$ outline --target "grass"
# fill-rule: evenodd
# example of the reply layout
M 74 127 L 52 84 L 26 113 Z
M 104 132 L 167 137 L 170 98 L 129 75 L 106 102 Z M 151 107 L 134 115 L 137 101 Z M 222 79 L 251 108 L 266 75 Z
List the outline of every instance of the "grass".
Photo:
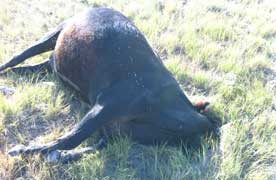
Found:
M 58 82 L 56 77 L 50 75 L 41 79 L 36 76 L 20 77 L 12 74 L 6 78 L 0 78 L 0 85 L 16 88 L 16 93 L 9 97 L 0 94 L 0 179 L 15 179 L 20 177 L 34 179 L 276 179 L 276 41 L 275 17 L 276 6 L 273 0 L 264 0 L 260 1 L 252 0 L 222 0 L 202 1 L 198 0 L 180 1 L 163 0 L 159 1 L 152 1 L 140 0 L 136 1 L 88 0 L 81 0 L 73 2 L 64 2 L 56 0 L 27 1 L 23 0 L 12 1 L 6 0 L 0 0 L 0 63 L 6 62 L 10 57 L 24 49 L 63 20 L 80 12 L 90 6 L 106 6 L 111 7 L 122 12 L 134 21 L 138 28 L 143 32 L 154 49 L 160 56 L 168 68 L 174 75 L 192 101 L 205 99 L 211 102 L 213 110 L 220 116 L 224 124 L 219 143 L 210 138 L 204 139 L 201 150 L 196 152 L 189 151 L 185 153 L 178 147 L 156 146 L 143 146 L 131 141 L 126 137 L 115 139 L 103 151 L 87 155 L 79 161 L 64 165 L 58 164 L 52 165 L 45 162 L 38 157 L 33 157 L 29 159 L 11 158 L 6 155 L 6 151 L 15 144 L 26 143 L 32 140 L 40 142 L 47 142 L 52 140 L 69 130 L 87 111 L 88 107 Z M 30 64 L 41 61 L 49 56 L 47 53 L 33 58 L 25 63 Z M 93 137 L 83 144 L 94 142 Z

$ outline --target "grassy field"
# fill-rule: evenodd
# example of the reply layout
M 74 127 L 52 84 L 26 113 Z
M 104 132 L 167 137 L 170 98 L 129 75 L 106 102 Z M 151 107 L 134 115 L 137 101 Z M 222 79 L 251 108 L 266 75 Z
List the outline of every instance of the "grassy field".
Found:
M 11 73 L 7 78 L 0 78 L 0 85 L 14 88 L 17 92 L 10 96 L 0 95 L 0 179 L 15 179 L 21 177 L 27 179 L 162 179 L 261 179 L 276 179 L 276 25 L 276 4 L 274 0 L 212 0 L 208 1 L 194 0 L 180 0 L 176 1 L 166 0 L 155 1 L 141 0 L 134 1 L 92 0 L 60 1 L 55 0 L 0 0 L 0 63 L 4 63 L 15 54 L 20 52 L 65 19 L 80 12 L 90 6 L 108 6 L 120 11 L 133 20 L 140 30 L 144 33 L 151 45 L 160 56 L 170 71 L 174 74 L 186 93 L 192 101 L 204 99 L 211 102 L 213 111 L 222 119 L 224 125 L 219 142 L 209 138 L 204 140 L 200 151 L 184 153 L 180 148 L 161 146 L 143 146 L 135 143 L 124 137 L 116 139 L 108 144 L 107 148 L 94 154 L 87 155 L 79 161 L 67 165 L 55 164 L 49 164 L 36 156 L 28 159 L 7 157 L 6 151 L 16 144 L 27 144 L 32 140 L 39 142 L 47 142 L 54 139 L 70 129 L 84 115 L 88 108 L 85 104 L 81 102 L 68 90 L 59 83 L 54 75 L 49 75 L 43 78 L 35 76 L 27 77 L 20 77 Z M 47 58 L 48 53 L 35 57 L 25 63 L 31 64 Z M 83 146 L 95 142 L 92 136 Z

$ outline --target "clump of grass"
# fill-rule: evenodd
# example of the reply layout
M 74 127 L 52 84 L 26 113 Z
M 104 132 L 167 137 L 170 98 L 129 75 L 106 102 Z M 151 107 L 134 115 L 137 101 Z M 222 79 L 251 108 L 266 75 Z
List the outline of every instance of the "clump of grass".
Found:
M 18 111 L 17 107 L 14 107 L 13 104 L 12 100 L 7 100 L 6 97 L 5 97 L 2 95 L 0 95 L 0 106 L 1 114 L 1 118 L 5 119 L 12 116 L 13 115 L 17 114 L 18 112 Z
M 200 89 L 207 89 L 205 90 L 209 89 L 210 86 L 212 86 L 212 82 L 210 82 L 210 79 L 205 72 L 197 72 L 193 75 L 192 80 L 192 81 L 194 85 L 195 86 Z
M 221 21 L 218 21 L 210 23 L 210 22 L 205 25 L 200 31 L 202 34 L 207 36 L 213 40 L 216 41 L 224 41 L 233 40 L 233 35 L 232 28 L 228 26 L 230 25 L 225 24 L 225 22 L 220 20 Z
M 81 160 L 65 167 L 65 171 L 68 171 L 68 177 L 75 179 L 90 178 L 103 178 L 126 179 L 133 179 L 135 176 L 135 172 L 129 165 L 129 153 L 131 146 L 130 142 L 127 138 L 123 138 L 118 139 L 118 138 L 112 140 L 108 145 L 106 149 L 101 153 L 97 152 L 93 154 L 88 154 L 84 156 Z
M 177 80 L 181 82 L 182 81 L 186 81 L 188 80 L 188 76 L 184 69 L 180 67 L 182 66 L 181 65 L 179 61 L 180 60 L 174 59 L 166 62 L 166 66 L 169 70 L 174 76 L 174 78 L 175 76 Z
M 14 167 L 15 166 L 14 162 L 11 158 L 7 158 L 3 153 L 0 153 L 0 169 L 1 169 L 0 173 L 0 177 L 3 179 L 9 179 L 14 177 L 16 173 Z
M 272 101 L 272 97 L 269 93 L 263 86 L 263 84 L 259 81 L 255 81 L 247 94 L 246 103 L 247 110 L 243 110 L 246 112 L 247 111 L 253 114 L 253 115 L 257 115 L 258 112 L 261 112 L 268 108 L 271 105 Z
M 186 54 L 187 54 L 187 56 L 193 59 L 196 59 L 198 51 L 199 52 L 200 52 L 200 48 L 199 50 L 201 44 L 200 43 L 199 41 L 198 43 L 198 37 L 196 33 L 195 33 L 193 29 L 188 29 L 183 38 L 185 43 L 184 45 Z
M 89 178 L 96 179 L 101 177 L 104 178 L 104 170 L 106 163 L 106 161 L 105 156 L 101 156 L 98 152 L 97 154 L 92 154 L 86 155 L 79 161 L 67 166 L 65 171 L 67 171 L 70 178 L 77 179 Z

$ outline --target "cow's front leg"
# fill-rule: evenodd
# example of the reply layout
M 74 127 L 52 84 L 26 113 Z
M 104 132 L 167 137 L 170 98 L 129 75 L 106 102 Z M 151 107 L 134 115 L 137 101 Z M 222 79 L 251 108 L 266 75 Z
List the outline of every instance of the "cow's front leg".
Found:
M 148 106 L 148 100 L 147 102 L 148 93 L 139 87 L 130 83 L 132 82 L 124 82 L 121 84 L 117 84 L 116 86 L 105 91 L 100 95 L 99 95 L 95 104 L 93 107 L 83 118 L 71 131 L 55 141 L 51 142 L 47 144 L 27 146 L 27 147 L 14 148 L 9 151 L 9 155 L 16 155 L 21 154 L 25 155 L 29 154 L 38 153 L 47 154 L 53 151 L 58 150 L 69 150 L 74 148 L 96 131 L 108 123 L 117 121 L 122 123 L 130 120 L 135 119 L 144 115 Z
M 37 144 L 26 146 L 27 147 L 20 145 L 21 146 L 16 146 L 9 151 L 8 154 L 12 156 L 16 156 L 20 154 L 25 155 L 33 154 L 36 153 L 47 154 L 50 152 L 57 150 L 69 150 L 74 148 L 80 144 L 81 142 L 87 138 L 98 129 L 103 125 L 110 120 L 114 120 L 113 115 L 110 111 L 109 105 L 104 106 L 99 104 L 96 104 L 82 119 L 71 131 L 67 133 L 63 136 L 52 142 L 45 144 L 39 145 L 41 144 Z
M 106 140 L 105 138 L 101 138 L 97 144 L 83 148 L 79 148 L 71 150 L 59 150 L 53 151 L 48 154 L 47 155 L 46 160 L 51 163 L 59 162 L 62 163 L 66 163 L 80 159 L 84 154 L 94 153 L 99 150 L 103 149 L 106 145 Z

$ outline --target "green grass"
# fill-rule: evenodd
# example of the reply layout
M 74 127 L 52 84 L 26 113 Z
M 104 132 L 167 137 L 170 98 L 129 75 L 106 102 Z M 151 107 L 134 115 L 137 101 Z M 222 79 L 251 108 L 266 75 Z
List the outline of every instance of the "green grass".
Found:
M 0 63 L 4 63 L 15 54 L 23 50 L 65 19 L 78 13 L 90 6 L 108 6 L 120 11 L 133 20 L 138 27 L 145 35 L 154 49 L 160 56 L 167 67 L 180 83 L 182 88 L 192 101 L 204 99 L 211 102 L 213 111 L 222 119 L 223 124 L 228 124 L 222 128 L 220 143 L 210 138 L 204 139 L 201 150 L 195 152 L 191 151 L 184 153 L 180 147 L 154 146 L 142 146 L 125 137 L 117 138 L 108 144 L 107 148 L 94 154 L 87 155 L 77 162 L 65 165 L 58 164 L 52 165 L 45 162 L 37 156 L 27 159 L 11 158 L 6 155 L 6 151 L 15 144 L 24 143 L 33 140 L 40 142 L 47 142 L 55 139 L 68 130 L 88 111 L 87 105 L 78 100 L 72 92 L 62 86 L 55 76 L 50 75 L 41 79 L 36 76 L 21 77 L 11 74 L 6 78 L 0 78 L 0 85 L 16 88 L 16 93 L 11 96 L 0 95 L 0 179 L 15 179 L 20 177 L 34 179 L 261 179 L 276 179 L 276 41 L 275 21 L 276 3 L 272 0 L 265 0 L 261 1 L 253 0 L 220 0 L 204 1 L 198 0 L 180 1 L 161 0 L 152 1 L 140 0 L 136 1 L 88 0 L 81 0 L 73 2 L 64 2 L 56 0 L 20 0 L 14 1 L 0 0 Z M 48 52 L 25 62 L 28 64 L 39 62 L 48 57 Z M 92 137 L 81 146 L 94 142 Z

